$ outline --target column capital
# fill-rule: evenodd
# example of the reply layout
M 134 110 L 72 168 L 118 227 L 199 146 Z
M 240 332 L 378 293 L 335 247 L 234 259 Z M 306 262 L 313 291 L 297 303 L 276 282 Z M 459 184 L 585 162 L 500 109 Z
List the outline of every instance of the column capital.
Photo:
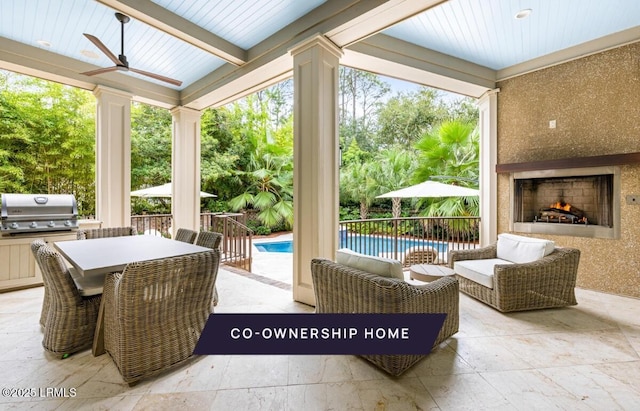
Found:
M 104 95 L 112 95 L 117 96 L 131 100 L 133 96 L 131 93 L 121 90 L 108 87 L 102 85 L 98 85 L 93 89 L 93 93 L 96 98 L 99 98 Z
M 495 95 L 500 92 L 500 88 L 494 88 L 496 89 L 488 90 L 481 95 L 478 99 L 480 101 L 488 97 Z
M 312 36 L 291 47 L 288 52 L 293 56 L 294 56 L 303 52 L 313 47 L 318 46 L 323 48 L 333 54 L 338 58 L 341 58 L 344 54 L 342 50 L 332 42 L 320 33 L 317 33 Z
M 195 115 L 200 116 L 201 116 L 202 111 L 200 110 L 190 108 L 183 106 L 176 106 L 171 109 L 170 112 L 173 115 L 182 114 L 182 113 Z

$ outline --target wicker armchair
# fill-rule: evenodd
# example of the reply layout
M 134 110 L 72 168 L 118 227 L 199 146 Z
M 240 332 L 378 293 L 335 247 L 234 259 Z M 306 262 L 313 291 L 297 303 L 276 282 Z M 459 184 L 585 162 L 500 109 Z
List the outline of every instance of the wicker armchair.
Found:
M 43 346 L 45 350 L 61 358 L 90 347 L 93 341 L 101 299 L 101 295 L 86 297 L 81 296 L 61 255 L 46 245 L 42 245 L 37 252 L 37 260 L 42 270 L 44 286 L 49 301 L 44 330 Z
M 317 313 L 446 313 L 447 317 L 434 344 L 436 346 L 457 332 L 459 325 L 459 306 L 458 283 L 454 277 L 445 277 L 431 283 L 418 286 L 409 284 L 399 279 L 384 277 L 369 273 L 324 259 L 312 259 L 311 268 Z M 424 357 L 424 355 L 363 355 L 363 357 L 390 374 L 396 376 L 400 375 Z
M 219 249 L 222 238 L 222 234 L 220 233 L 208 231 L 204 231 L 199 233 L 196 239 L 195 244 L 200 246 L 209 248 L 214 249 Z M 214 293 L 212 303 L 214 307 L 218 304 L 219 300 L 219 296 L 217 291 L 217 287 L 214 287 Z
M 43 302 L 40 319 L 39 321 L 40 325 L 44 328 L 49 307 L 50 303 L 50 299 L 49 292 L 47 287 L 45 287 L 44 292 Z M 31 244 L 31 250 L 35 259 L 37 264 L 40 265 L 37 255 L 38 249 L 47 244 L 42 240 L 34 240 Z M 40 271 L 43 272 L 42 267 L 40 267 Z
M 536 261 L 526 263 L 510 264 L 499 264 L 494 266 L 493 289 L 457 274 L 461 291 L 503 312 L 517 311 L 569 306 L 577 304 L 574 292 L 580 255 L 580 251 L 576 249 L 555 247 L 552 253 Z M 453 269 L 455 261 L 487 259 L 496 259 L 498 247 L 494 244 L 489 246 L 477 249 L 450 251 L 448 265 Z
M 183 228 L 179 228 L 176 233 L 175 240 L 188 243 L 193 244 L 195 239 L 198 234 L 196 231 L 188 229 Z
M 217 249 L 183 256 L 128 264 L 122 273 L 108 274 L 104 289 L 104 348 L 111 356 L 125 381 L 131 385 L 144 378 L 158 373 L 190 358 L 211 311 L 211 301 L 221 255 Z
M 137 235 L 137 230 L 133 227 L 113 227 L 109 228 L 87 229 L 77 230 L 77 239 L 80 240 L 100 238 L 111 237 L 128 236 Z

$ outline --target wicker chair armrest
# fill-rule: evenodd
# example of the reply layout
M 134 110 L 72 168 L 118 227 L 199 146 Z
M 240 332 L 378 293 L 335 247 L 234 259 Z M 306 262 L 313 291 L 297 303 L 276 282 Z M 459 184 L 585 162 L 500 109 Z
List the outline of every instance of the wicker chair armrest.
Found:
M 580 253 L 579 249 L 565 248 L 556 248 L 554 252 L 547 256 L 539 260 L 527 263 L 496 265 L 494 269 L 494 283 L 498 287 L 497 292 L 503 291 L 517 284 L 520 287 L 527 288 L 531 288 L 540 283 L 550 283 L 563 284 L 570 287 L 575 287 Z
M 458 300 L 459 294 L 459 287 L 457 279 L 453 276 L 447 276 L 423 285 L 419 285 L 407 284 L 407 294 L 423 300 L 421 306 L 422 310 L 419 312 L 426 313 L 442 313 L 451 308 L 451 301 Z
M 493 244 L 488 246 L 480 248 L 464 250 L 454 250 L 448 253 L 448 266 L 452 268 L 455 261 L 469 260 L 484 259 L 489 259 L 496 258 L 497 252 L 497 244 Z

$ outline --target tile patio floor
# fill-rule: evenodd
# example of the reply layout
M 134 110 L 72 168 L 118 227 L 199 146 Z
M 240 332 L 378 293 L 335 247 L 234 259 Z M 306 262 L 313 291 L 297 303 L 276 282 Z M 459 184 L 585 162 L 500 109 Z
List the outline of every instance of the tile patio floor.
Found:
M 165 410 L 186 409 L 208 410 L 529 410 L 636 410 L 640 409 L 640 300 L 577 289 L 578 307 L 502 314 L 464 295 L 460 295 L 460 331 L 399 378 L 392 378 L 357 356 L 202 356 L 166 373 L 129 388 L 123 381 L 109 355 L 93 357 L 88 350 L 60 361 L 49 357 L 41 347 L 42 334 L 38 322 L 43 291 L 43 287 L 0 294 L 0 379 L 2 387 L 27 388 L 76 388 L 75 398 L 0 398 L 0 409 L 75 410 Z M 268 283 L 260 276 L 242 275 L 222 267 L 217 282 L 221 300 L 216 312 L 296 313 L 313 311 L 311 307 L 292 301 L 291 292 Z

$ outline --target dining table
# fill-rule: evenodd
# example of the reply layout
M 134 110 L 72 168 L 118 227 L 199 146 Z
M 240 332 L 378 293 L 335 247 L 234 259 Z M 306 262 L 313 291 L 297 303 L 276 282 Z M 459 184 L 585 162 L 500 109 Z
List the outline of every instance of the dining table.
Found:
M 147 261 L 186 255 L 211 250 L 205 247 L 152 235 L 135 235 L 133 236 L 109 237 L 92 239 L 54 242 L 54 246 L 67 261 L 83 276 L 100 276 L 105 277 L 108 273 L 117 272 L 122 272 L 128 264 L 136 262 Z M 93 356 L 98 356 L 104 353 L 104 305 L 101 301 L 92 350 Z

